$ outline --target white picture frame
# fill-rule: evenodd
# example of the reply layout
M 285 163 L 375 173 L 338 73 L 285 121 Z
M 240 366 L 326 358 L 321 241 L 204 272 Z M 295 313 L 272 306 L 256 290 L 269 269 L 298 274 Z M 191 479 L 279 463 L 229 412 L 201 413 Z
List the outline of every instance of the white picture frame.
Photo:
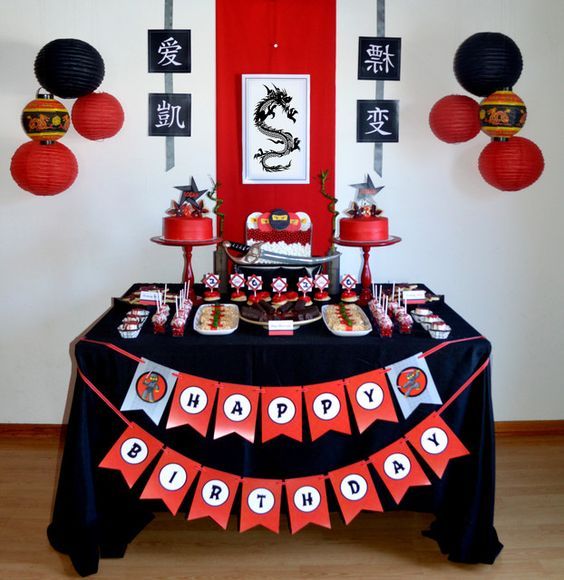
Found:
M 242 79 L 242 140 L 243 162 L 242 180 L 244 184 L 308 184 L 310 180 L 310 74 L 243 74 Z

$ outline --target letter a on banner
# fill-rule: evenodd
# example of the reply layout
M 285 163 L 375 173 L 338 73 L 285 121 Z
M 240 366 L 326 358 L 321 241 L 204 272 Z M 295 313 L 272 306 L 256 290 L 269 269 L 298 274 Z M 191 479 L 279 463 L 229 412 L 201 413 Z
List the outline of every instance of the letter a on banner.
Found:
M 459 457 L 470 454 L 460 440 L 437 413 L 433 413 L 412 430 L 406 434 L 406 438 L 414 447 L 436 474 L 441 478 L 450 460 Z
M 205 437 L 207 433 L 208 427 L 212 412 L 217 390 L 217 382 L 207 379 L 201 378 L 184 373 L 179 373 L 167 423 L 167 429 L 183 425 L 189 425 Z
M 312 440 L 315 440 L 331 430 L 342 433 L 351 434 L 350 420 L 348 414 L 344 384 L 342 380 L 310 385 L 304 389 L 305 393 L 305 398 L 309 424 Z
M 148 360 L 144 359 L 138 365 L 136 371 L 121 407 L 120 410 L 124 411 L 133 410 L 142 410 L 149 416 L 154 423 L 158 425 L 172 392 L 177 376 L 176 371 Z
M 363 510 L 376 511 L 381 512 L 383 509 L 366 462 L 362 461 L 328 473 L 329 477 L 336 495 L 342 514 L 347 525 Z
M 256 526 L 261 525 L 275 533 L 279 533 L 280 513 L 282 484 L 281 480 L 247 478 L 243 478 L 240 519 L 240 531 L 243 532 Z
M 405 441 L 401 439 L 369 457 L 370 461 L 376 469 L 380 477 L 383 481 L 397 504 L 401 501 L 408 489 L 413 486 L 426 485 L 431 484 Z
M 393 422 L 398 422 L 397 416 L 389 389 L 384 369 L 379 369 L 345 379 L 347 389 L 352 406 L 356 422 L 360 433 L 364 432 L 371 424 L 377 420 L 383 420 Z
M 176 515 L 180 506 L 190 487 L 199 473 L 200 465 L 188 458 L 168 448 L 165 448 L 156 467 L 150 477 L 140 497 L 142 499 L 161 499 L 165 504 L 173 515 Z
M 237 433 L 252 443 L 254 442 L 257 415 L 258 411 L 259 388 L 241 385 L 222 383 L 219 389 L 214 435 L 214 440 L 232 433 Z
M 132 487 L 154 458 L 164 445 L 134 423 L 131 423 L 126 429 L 98 466 L 102 468 L 114 469 L 121 472 L 129 487 Z
M 280 435 L 285 435 L 302 443 L 302 389 L 299 387 L 266 387 L 262 389 L 261 405 L 262 413 L 262 443 L 268 441 Z
M 239 483 L 240 478 L 231 474 L 205 467 L 203 467 L 201 473 L 187 519 L 192 520 L 208 516 L 218 523 L 222 528 L 227 529 L 230 512 L 235 498 Z
M 388 374 L 388 378 L 395 396 L 401 408 L 403 415 L 407 419 L 416 408 L 423 403 L 434 404 L 443 404 L 425 358 L 421 358 L 420 353 L 391 365 Z
M 310 523 L 316 524 L 327 528 L 331 528 L 325 485 L 325 477 L 321 475 L 311 477 L 291 479 L 285 481 L 291 529 L 291 533 L 294 534 Z

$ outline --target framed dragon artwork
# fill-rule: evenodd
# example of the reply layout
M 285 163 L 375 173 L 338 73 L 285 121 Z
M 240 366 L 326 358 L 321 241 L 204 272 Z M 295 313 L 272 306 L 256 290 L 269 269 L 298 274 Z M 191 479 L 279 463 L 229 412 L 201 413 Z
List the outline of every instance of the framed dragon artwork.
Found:
M 245 74 L 242 78 L 242 112 L 243 184 L 309 184 L 310 113 L 310 76 L 294 74 L 283 75 Z

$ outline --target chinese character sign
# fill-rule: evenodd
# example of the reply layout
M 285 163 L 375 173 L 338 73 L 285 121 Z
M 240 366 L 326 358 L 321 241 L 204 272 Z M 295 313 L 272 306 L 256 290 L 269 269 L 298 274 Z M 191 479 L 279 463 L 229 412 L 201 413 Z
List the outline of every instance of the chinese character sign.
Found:
M 399 109 L 397 100 L 359 100 L 357 103 L 357 142 L 372 142 L 376 143 L 385 142 L 399 142 Z
M 359 37 L 358 75 L 358 79 L 363 80 L 400 80 L 401 50 L 401 38 L 377 37 Z
M 165 30 L 148 30 L 148 54 L 149 72 L 168 73 L 187 73 L 191 72 L 191 30 L 181 30 L 167 29 Z
M 191 94 L 169 93 L 149 93 L 149 136 L 191 136 Z

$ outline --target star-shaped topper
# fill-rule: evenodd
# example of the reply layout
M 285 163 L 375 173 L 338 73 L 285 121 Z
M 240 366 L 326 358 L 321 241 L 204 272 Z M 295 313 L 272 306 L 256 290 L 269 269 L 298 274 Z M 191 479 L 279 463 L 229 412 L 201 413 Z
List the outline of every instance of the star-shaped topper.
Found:
M 182 192 L 179 203 L 174 201 L 173 200 L 171 208 L 166 212 L 170 215 L 191 215 L 200 216 L 208 211 L 203 205 L 203 201 L 198 201 L 207 191 L 206 189 L 202 190 L 199 190 L 195 182 L 194 178 L 191 178 L 191 185 L 177 186 L 174 187 Z
M 365 183 L 352 184 L 351 187 L 354 187 L 357 191 L 355 198 L 355 201 L 360 205 L 371 204 L 375 204 L 374 198 L 376 195 L 385 186 L 375 187 L 369 174 L 367 174 L 367 179 Z

